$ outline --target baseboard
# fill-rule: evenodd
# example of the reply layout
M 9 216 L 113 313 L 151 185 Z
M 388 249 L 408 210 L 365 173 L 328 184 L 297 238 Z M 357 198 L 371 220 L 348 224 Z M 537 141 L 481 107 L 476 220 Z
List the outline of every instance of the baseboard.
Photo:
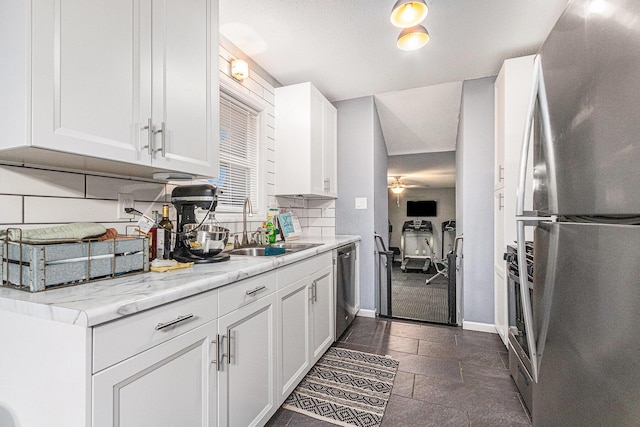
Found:
M 371 309 L 360 309 L 357 313 L 356 315 L 360 317 L 376 318 L 376 311 Z
M 482 323 L 477 322 L 463 321 L 462 328 L 465 330 L 469 330 L 483 332 L 498 334 L 496 328 L 494 324 L 490 324 Z

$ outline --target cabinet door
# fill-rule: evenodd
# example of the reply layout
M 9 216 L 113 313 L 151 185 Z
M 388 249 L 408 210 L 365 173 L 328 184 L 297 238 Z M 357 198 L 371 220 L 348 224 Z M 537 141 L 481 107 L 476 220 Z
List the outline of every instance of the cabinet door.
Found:
M 143 130 L 148 116 L 143 113 L 150 110 L 150 98 L 142 99 L 143 85 L 151 80 L 150 55 L 150 1 L 118 0 L 108 1 L 86 0 L 33 1 L 32 12 L 32 145 L 82 155 L 149 165 L 150 155 L 140 147 L 147 141 L 147 131 Z
M 218 375 L 219 388 L 218 421 L 220 426 L 234 426 L 243 427 L 263 424 L 277 411 L 276 396 L 276 295 L 272 294 L 224 316 L 219 319 L 219 333 L 221 337 L 222 361 Z
M 324 130 L 323 137 L 324 149 L 324 180 L 325 194 L 333 197 L 337 197 L 337 109 L 330 103 L 326 100 L 323 106 L 323 122 Z
M 310 287 L 311 327 L 312 363 L 316 362 L 330 346 L 334 342 L 335 326 L 333 267 L 329 266 L 312 275 Z
M 505 262 L 502 256 L 506 250 L 506 244 L 504 239 L 505 223 L 504 189 L 502 189 L 494 192 L 494 320 L 497 331 L 505 344 L 507 343 L 508 321 L 508 293 L 506 279 Z
M 153 164 L 162 168 L 217 177 L 218 117 L 218 38 L 217 34 L 218 2 L 209 0 L 162 0 L 154 3 L 153 22 L 153 122 L 157 133 L 154 138 L 155 154 Z
M 325 193 L 324 172 L 325 157 L 324 148 L 324 143 L 323 104 L 324 98 L 320 92 L 311 86 L 310 107 L 310 171 L 310 179 L 311 193 L 321 195 Z
M 505 84 L 505 67 L 503 67 L 500 72 L 495 83 L 495 108 L 494 112 L 495 116 L 494 120 L 495 132 L 494 172 L 494 191 L 504 187 L 505 159 L 505 113 L 506 115 L 505 106 L 506 101 Z
M 308 286 L 310 281 L 307 277 L 286 287 L 278 292 L 279 316 L 278 337 L 279 343 L 278 347 L 279 355 L 278 387 L 280 403 L 290 394 L 308 370 L 310 366 L 309 331 L 309 305 L 310 294 Z
M 100 372 L 93 376 L 93 426 L 132 426 L 215 426 L 216 380 L 216 321 L 212 321 Z

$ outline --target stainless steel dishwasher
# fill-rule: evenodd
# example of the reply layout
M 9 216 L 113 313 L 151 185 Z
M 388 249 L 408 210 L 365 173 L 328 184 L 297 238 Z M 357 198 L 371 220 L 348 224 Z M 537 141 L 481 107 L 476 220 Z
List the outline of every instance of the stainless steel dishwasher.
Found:
M 356 271 L 356 244 L 350 244 L 337 248 L 336 275 L 336 319 L 335 324 L 336 330 L 335 337 L 337 341 L 354 319 L 356 313 L 355 311 L 356 303 L 355 298 L 356 292 L 355 287 L 356 281 L 355 277 Z

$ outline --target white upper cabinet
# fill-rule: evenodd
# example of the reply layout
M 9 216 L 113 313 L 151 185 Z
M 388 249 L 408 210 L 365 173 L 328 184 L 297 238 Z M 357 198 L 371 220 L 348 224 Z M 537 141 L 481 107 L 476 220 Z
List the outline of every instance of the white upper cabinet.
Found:
M 301 196 L 313 198 L 337 198 L 337 110 L 310 82 L 296 85 L 276 88 L 276 195 Z
M 18 121 L 6 122 L 10 134 L 17 137 L 0 140 L 0 158 L 65 167 L 85 167 L 89 170 L 121 172 L 144 176 L 156 171 L 176 171 L 198 175 L 211 176 L 217 174 L 218 107 L 217 36 L 218 0 L 115 0 L 107 2 L 94 0 L 43 0 L 21 7 L 4 2 L 1 9 L 16 19 L 12 29 L 3 29 L 3 40 L 25 31 L 29 35 L 12 42 L 8 57 L 9 66 L 1 73 L 23 74 L 1 89 L 9 95 L 1 103 L 17 103 L 25 108 Z M 114 166 L 113 161 L 128 165 Z M 32 148 L 51 150 L 44 152 Z

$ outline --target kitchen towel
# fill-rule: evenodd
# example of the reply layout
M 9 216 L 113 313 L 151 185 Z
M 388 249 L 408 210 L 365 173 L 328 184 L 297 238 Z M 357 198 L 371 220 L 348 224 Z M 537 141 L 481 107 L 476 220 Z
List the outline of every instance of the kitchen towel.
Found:
M 63 225 L 34 229 L 23 230 L 16 228 L 12 228 L 5 230 L 0 230 L 0 240 L 4 239 L 6 240 L 32 244 L 41 244 L 71 242 L 80 241 L 85 238 L 94 237 L 105 234 L 106 229 L 103 225 L 95 223 L 72 223 Z

